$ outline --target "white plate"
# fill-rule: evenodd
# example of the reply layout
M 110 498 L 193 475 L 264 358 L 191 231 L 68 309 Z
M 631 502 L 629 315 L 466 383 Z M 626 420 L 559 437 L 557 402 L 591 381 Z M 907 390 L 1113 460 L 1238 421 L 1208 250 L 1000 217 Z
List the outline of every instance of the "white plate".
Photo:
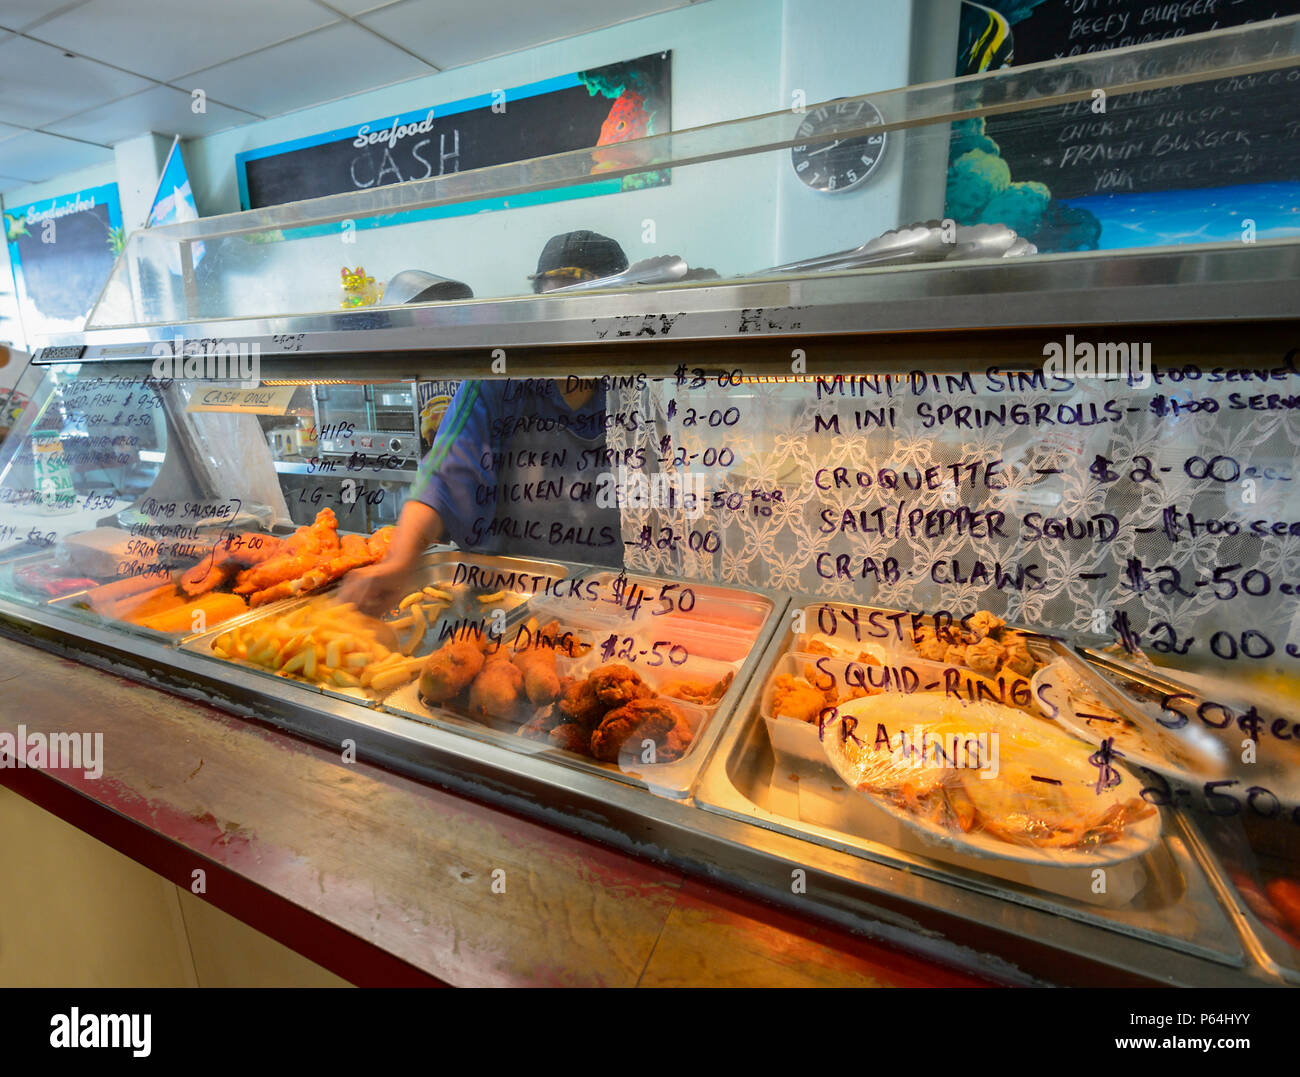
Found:
M 922 837 L 927 843 L 971 859 L 1009 860 L 1040 867 L 1061 868 L 1097 867 L 1131 860 L 1147 854 L 1160 840 L 1161 822 L 1159 811 L 1126 827 L 1120 839 L 1088 849 L 1042 849 L 1010 843 L 987 833 L 954 831 L 913 814 L 882 797 L 860 792 L 871 804 Z M 972 732 L 985 728 L 985 722 L 975 720 L 995 714 L 1001 754 L 1007 750 L 1006 740 L 1019 736 L 1045 746 L 1057 740 L 1068 751 L 1073 744 L 1080 753 L 1087 753 L 1090 746 L 1075 740 L 1052 723 L 1048 723 L 1011 708 L 987 704 L 961 704 L 956 701 L 943 701 L 970 713 Z M 828 726 L 823 745 L 831 765 L 851 789 L 856 789 L 859 780 L 851 762 L 839 748 L 841 738 L 833 734 L 844 717 L 856 717 L 872 731 L 877 723 L 871 712 L 897 697 L 886 694 L 851 701 L 841 706 L 839 717 Z M 1124 769 L 1117 770 L 1121 782 L 1106 794 L 1109 799 L 1123 801 L 1140 796 L 1141 782 Z M 922 722 L 922 697 L 910 697 L 917 710 L 917 725 Z

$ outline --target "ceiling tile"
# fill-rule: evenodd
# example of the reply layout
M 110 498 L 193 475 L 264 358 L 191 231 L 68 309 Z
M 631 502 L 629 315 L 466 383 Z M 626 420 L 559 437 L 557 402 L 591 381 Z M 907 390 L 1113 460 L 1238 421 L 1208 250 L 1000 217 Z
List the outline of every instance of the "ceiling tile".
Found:
M 0 0 L 0 26 L 13 30 L 23 30 L 51 16 L 85 4 L 87 0 L 12 0 Z
M 107 148 L 39 132 L 29 132 L 0 142 L 0 175 L 20 177 L 27 182 L 41 182 L 63 173 L 113 161 L 113 151 Z
M 310 0 L 169 0 L 93 0 L 40 26 L 34 34 L 41 39 L 164 82 L 334 22 L 337 16 Z
M 316 2 L 349 16 L 354 16 L 399 2 L 399 0 L 316 0 Z
M 604 0 L 596 5 L 587 0 L 551 0 L 541 4 L 524 0 L 474 0 L 471 17 L 461 6 L 424 0 L 406 0 L 360 17 L 359 21 L 442 68 L 454 67 L 647 15 L 688 5 L 689 0 Z
M 205 113 L 192 112 L 191 94 L 169 87 L 157 86 L 152 89 L 102 106 L 49 125 L 47 129 L 56 133 L 111 145 L 148 132 L 192 138 L 204 136 L 252 121 L 257 117 L 208 99 Z
M 0 120 L 27 127 L 41 127 L 54 120 L 152 86 L 149 81 L 81 57 L 67 57 L 62 50 L 16 36 L 0 44 Z
M 428 66 L 353 24 L 341 23 L 312 34 L 190 76 L 189 81 L 206 90 L 209 96 L 265 115 L 276 115 L 383 85 L 431 73 Z

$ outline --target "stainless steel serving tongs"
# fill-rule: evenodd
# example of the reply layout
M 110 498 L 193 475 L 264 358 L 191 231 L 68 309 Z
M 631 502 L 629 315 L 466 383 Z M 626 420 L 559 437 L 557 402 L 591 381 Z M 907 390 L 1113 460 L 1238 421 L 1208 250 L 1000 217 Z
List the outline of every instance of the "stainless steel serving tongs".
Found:
M 765 276 L 792 273 L 824 272 L 892 265 L 986 258 L 1013 257 L 1035 253 L 1037 248 L 1002 224 L 957 226 L 952 240 L 945 239 L 943 223 L 936 219 L 885 232 L 856 248 L 814 257 L 763 270 L 750 276 Z
M 1171 737 L 1180 741 L 1198 756 L 1204 765 L 1220 773 L 1228 773 L 1232 757 L 1225 742 L 1201 726 L 1190 721 L 1178 728 L 1170 728 L 1153 709 L 1150 701 L 1124 689 L 1122 683 L 1133 684 L 1159 694 L 1163 701 L 1171 698 L 1194 709 L 1207 697 L 1190 685 L 1088 646 L 1067 643 L 1058 637 L 1044 635 L 1038 637 L 1055 654 L 1066 661 L 1088 690 L 1103 704 L 1158 737 Z
M 639 261 L 617 274 L 552 289 L 550 294 L 597 290 L 637 285 L 646 285 L 677 282 L 686 276 L 689 268 L 684 259 L 677 255 L 661 255 Z

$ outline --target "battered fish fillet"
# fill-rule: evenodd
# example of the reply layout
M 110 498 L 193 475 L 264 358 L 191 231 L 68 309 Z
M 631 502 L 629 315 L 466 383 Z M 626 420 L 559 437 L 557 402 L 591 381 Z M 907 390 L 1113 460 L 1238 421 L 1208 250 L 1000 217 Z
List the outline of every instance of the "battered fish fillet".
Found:
M 484 667 L 486 659 L 482 649 L 478 643 L 467 639 L 457 640 L 453 639 L 429 655 L 422 669 L 419 685 L 420 696 L 431 703 L 445 703 L 455 698 L 471 683 Z
M 217 563 L 228 563 L 241 567 L 248 567 L 258 564 L 278 555 L 282 550 L 285 540 L 272 535 L 266 535 L 250 532 L 246 532 L 220 541 L 217 545 Z
M 506 654 L 502 653 L 489 657 L 470 686 L 469 701 L 469 711 L 472 717 L 506 719 L 515 717 L 519 704 L 524 695 L 524 676 Z
M 693 741 L 693 734 L 682 713 L 668 701 L 657 698 L 638 698 L 610 711 L 591 735 L 590 746 L 592 755 L 603 762 L 617 762 L 624 745 L 630 743 L 630 748 L 637 758 L 641 757 L 642 741 L 651 740 L 655 746 L 654 761 L 660 763 L 680 759 Z
M 296 579 L 314 567 L 322 560 L 327 560 L 335 556 L 340 547 L 337 518 L 331 509 L 321 509 L 311 526 L 299 528 L 286 540 L 276 555 L 239 573 L 234 591 L 239 594 L 249 594 L 268 589 L 280 583 Z
M 200 561 L 182 574 L 179 580 L 179 586 L 183 593 L 191 597 L 199 597 L 222 586 L 233 575 L 235 566 L 228 563 L 222 563 L 209 556 Z

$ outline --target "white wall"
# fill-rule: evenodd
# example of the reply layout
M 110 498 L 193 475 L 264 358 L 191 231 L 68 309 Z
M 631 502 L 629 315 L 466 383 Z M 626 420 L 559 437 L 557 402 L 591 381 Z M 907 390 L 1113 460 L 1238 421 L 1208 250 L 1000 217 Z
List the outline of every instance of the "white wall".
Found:
M 763 161 L 739 160 L 675 170 L 667 187 L 358 232 L 352 245 L 327 237 L 244 250 L 248 268 L 227 278 L 226 310 L 237 311 L 255 303 L 279 313 L 336 308 L 339 297 L 339 266 L 361 264 L 380 284 L 407 267 L 425 269 L 467 281 L 478 296 L 516 295 L 529 290 L 527 278 L 546 239 L 559 232 L 586 227 L 618 239 L 632 261 L 658 254 L 679 253 L 693 265 L 714 268 L 725 275 L 771 265 L 779 162 L 770 154 Z M 673 50 L 672 124 L 675 130 L 770 111 L 780 106 L 781 0 L 714 0 L 703 5 L 681 9 L 243 128 L 187 145 L 186 154 L 202 213 L 236 210 L 234 155 L 245 150 L 353 124 L 666 49 Z M 654 245 L 641 242 L 646 220 L 654 222 Z
M 955 61 L 958 4 L 939 0 L 783 0 L 782 104 L 788 108 L 799 90 L 808 104 L 898 88 L 917 82 L 952 77 Z M 928 216 L 941 216 L 947 149 L 947 126 L 918 132 L 891 132 L 887 137 L 885 157 L 862 186 L 835 194 L 813 191 L 801 182 L 790 166 L 780 170 L 776 242 L 779 262 L 784 263 L 827 252 L 852 248 L 884 232 Z M 904 118 L 886 113 L 887 123 Z M 926 182 L 937 175 L 937 185 Z
M 211 296 L 205 314 L 270 313 L 335 309 L 339 303 L 339 266 L 362 264 L 381 284 L 403 268 L 422 268 L 464 279 L 480 297 L 521 294 L 545 239 L 558 232 L 585 226 L 610 235 L 622 243 L 631 260 L 670 252 L 726 275 L 750 272 L 786 260 L 854 245 L 902 222 L 909 193 L 916 202 L 916 180 L 906 175 L 898 143 L 875 178 L 860 190 L 833 197 L 810 191 L 795 179 L 786 150 L 675 170 L 669 187 L 358 232 L 353 246 L 330 236 L 226 251 L 221 296 Z M 676 130 L 788 108 L 792 89 L 803 89 L 809 102 L 899 86 L 914 80 L 918 51 L 912 24 L 922 10 L 957 10 L 945 0 L 712 0 L 704 3 L 334 102 L 183 144 L 199 211 L 205 216 L 237 211 L 236 153 L 656 51 L 673 50 L 672 125 Z M 952 36 L 937 23 L 927 29 L 951 64 Z M 62 194 L 80 185 L 68 176 L 40 187 Z M 654 222 L 654 245 L 641 242 L 646 220 Z M 11 194 L 9 203 L 28 201 L 31 188 Z

